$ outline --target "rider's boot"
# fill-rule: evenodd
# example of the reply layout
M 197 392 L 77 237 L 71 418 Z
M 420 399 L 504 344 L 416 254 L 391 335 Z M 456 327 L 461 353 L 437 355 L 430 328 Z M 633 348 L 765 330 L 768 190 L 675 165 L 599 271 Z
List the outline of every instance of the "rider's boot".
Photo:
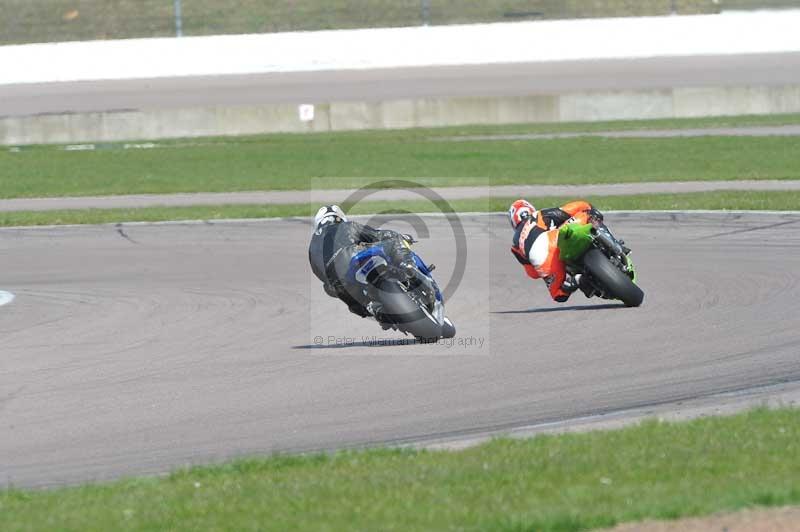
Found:
M 401 282 L 409 282 L 408 286 L 413 289 L 418 285 L 419 280 L 417 276 L 417 269 L 416 264 L 412 261 L 402 261 L 396 266 L 396 270 L 399 276 Z
M 576 291 L 579 287 L 579 282 L 581 274 L 574 275 L 567 273 L 565 278 L 561 286 L 561 290 L 568 294 L 571 294 Z
M 583 293 L 587 298 L 593 297 L 595 293 L 595 290 L 589 282 L 585 275 L 581 274 L 577 274 L 576 279 L 578 286 Z

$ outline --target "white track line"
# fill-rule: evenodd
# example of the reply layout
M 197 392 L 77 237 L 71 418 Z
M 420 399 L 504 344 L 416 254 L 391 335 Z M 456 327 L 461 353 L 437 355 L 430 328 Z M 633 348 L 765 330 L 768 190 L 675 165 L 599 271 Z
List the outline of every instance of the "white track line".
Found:
M 456 451 L 485 443 L 493 438 L 504 437 L 519 439 L 529 438 L 545 433 L 562 433 L 617 429 L 647 420 L 672 421 L 685 421 L 708 416 L 732 415 L 756 407 L 782 407 L 795 404 L 800 400 L 800 382 L 792 382 L 780 384 L 754 387 L 685 399 L 681 401 L 615 410 L 604 413 L 494 430 L 456 437 L 413 441 L 401 445 L 406 447 Z
M 313 217 L 303 216 L 285 216 L 277 217 L 226 219 L 199 219 L 160 221 L 145 221 L 113 222 L 98 224 L 33 225 L 0 227 L 0 231 L 41 230 L 51 230 L 101 227 L 134 226 L 189 225 L 242 224 L 258 225 L 291 220 L 313 221 Z M 783 211 L 765 210 L 608 210 L 603 214 L 614 214 L 635 215 L 639 214 L 716 215 L 720 216 L 739 215 L 775 215 L 800 216 L 800 210 Z M 498 211 L 494 212 L 455 212 L 458 217 L 507 216 L 507 211 Z M 412 212 L 408 215 L 432 218 L 450 216 L 443 213 L 418 213 Z M 351 219 L 368 219 L 377 216 L 396 216 L 396 214 L 379 215 L 375 214 L 360 214 L 350 216 Z
M 14 294 L 10 293 L 11 292 L 0 291 L 0 306 L 3 306 L 8 304 L 12 302 L 15 298 Z

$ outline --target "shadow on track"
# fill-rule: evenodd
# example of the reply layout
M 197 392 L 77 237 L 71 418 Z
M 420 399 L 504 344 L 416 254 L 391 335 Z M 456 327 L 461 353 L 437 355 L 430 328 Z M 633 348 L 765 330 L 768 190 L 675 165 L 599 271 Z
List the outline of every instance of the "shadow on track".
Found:
M 527 314 L 559 312 L 576 311 L 585 311 L 611 309 L 623 309 L 628 307 L 621 303 L 608 304 L 575 306 L 556 307 L 536 308 L 524 310 L 513 310 L 492 312 L 492 314 Z
M 356 341 L 347 343 L 313 344 L 309 344 L 292 346 L 292 349 L 308 350 L 329 349 L 354 348 L 367 348 L 390 347 L 394 347 L 410 345 L 423 345 L 415 339 L 406 339 L 402 338 L 392 339 L 378 338 L 374 340 L 364 341 Z

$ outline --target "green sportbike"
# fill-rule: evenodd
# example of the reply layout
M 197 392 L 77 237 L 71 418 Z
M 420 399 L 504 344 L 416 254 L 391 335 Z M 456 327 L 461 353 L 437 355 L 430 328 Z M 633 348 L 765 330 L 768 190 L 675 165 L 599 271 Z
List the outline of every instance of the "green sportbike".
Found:
M 596 296 L 606 299 L 622 301 L 627 307 L 638 307 L 643 303 L 644 293 L 637 284 L 637 274 L 630 256 L 631 250 L 625 246 L 624 241 L 616 239 L 602 222 L 589 223 L 579 219 L 574 219 L 559 228 L 558 245 L 561 260 L 565 263 L 567 272 L 573 275 L 582 274 L 581 287 L 587 297 Z

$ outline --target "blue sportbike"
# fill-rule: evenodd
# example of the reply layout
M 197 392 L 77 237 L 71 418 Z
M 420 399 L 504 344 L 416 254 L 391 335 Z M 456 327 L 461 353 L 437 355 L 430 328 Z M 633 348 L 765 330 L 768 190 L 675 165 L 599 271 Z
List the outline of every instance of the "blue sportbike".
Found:
M 406 273 L 399 271 L 391 261 L 381 244 L 375 244 L 359 252 L 351 259 L 347 275 L 347 282 L 350 287 L 356 287 L 362 303 L 376 315 L 380 315 L 385 328 L 391 328 L 413 336 L 420 342 L 434 342 L 442 338 L 452 338 L 456 332 L 453 324 L 445 315 L 442 293 L 432 275 L 434 266 L 428 266 L 415 252 L 411 251 L 416 269 L 413 276 L 409 277 Z M 414 241 L 405 241 L 409 248 Z

